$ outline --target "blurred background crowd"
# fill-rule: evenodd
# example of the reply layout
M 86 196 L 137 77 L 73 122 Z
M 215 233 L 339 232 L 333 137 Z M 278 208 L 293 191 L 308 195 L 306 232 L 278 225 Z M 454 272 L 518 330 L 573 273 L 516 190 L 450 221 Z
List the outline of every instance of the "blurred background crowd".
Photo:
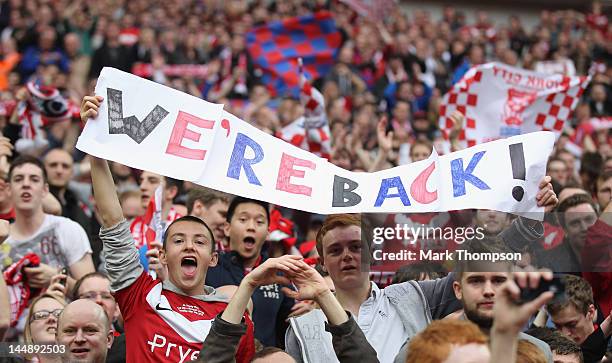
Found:
M 362 16 L 351 1 L 321 0 L 249 0 L 6 0 L 0 1 L 0 124 L 4 137 L 0 143 L 0 217 L 14 221 L 15 213 L 7 185 L 8 163 L 19 154 L 31 154 L 44 162 L 54 200 L 46 210 L 77 221 L 89 235 L 94 266 L 102 265 L 95 208 L 91 192 L 88 158 L 74 147 L 82 127 L 79 112 L 82 97 L 93 94 L 97 75 L 106 66 L 133 73 L 214 103 L 224 103 L 225 109 L 262 130 L 277 135 L 306 111 L 293 91 L 270 89 L 247 46 L 249 31 L 257 26 L 323 11 L 331 13 L 342 39 L 329 72 L 309 80 L 322 94 L 329 127 L 329 160 L 337 166 L 354 171 L 375 171 L 428 158 L 434 146 L 440 154 L 457 149 L 439 128 L 439 109 L 443 96 L 472 66 L 490 62 L 499 62 L 533 71 L 547 60 L 562 65 L 567 75 L 592 75 L 592 79 L 557 142 L 546 169 L 559 199 L 574 197 L 561 213 L 582 203 L 592 206 L 593 221 L 575 230 L 550 219 L 546 233 L 555 235 L 541 244 L 545 250 L 564 245 L 566 238 L 585 238 L 587 230 L 610 204 L 612 184 L 612 130 L 609 125 L 612 114 L 612 26 L 607 19 L 612 7 L 607 1 L 586 3 L 574 9 L 559 9 L 552 5 L 526 24 L 520 9 L 501 20 L 482 10 L 466 12 L 461 5 L 443 6 L 435 14 L 414 4 L 380 1 L 381 11 L 375 17 Z M 173 213 L 185 215 L 203 210 L 223 249 L 228 249 L 224 234 L 225 215 L 231 197 L 115 163 L 111 164 L 126 219 L 132 220 L 143 214 L 156 186 L 163 182 L 165 199 L 164 218 Z M 324 217 L 277 207 L 270 220 L 270 229 L 280 235 L 267 248 L 270 255 L 297 253 L 316 259 L 315 236 Z M 503 213 L 472 211 L 464 219 L 497 232 L 510 223 L 511 218 Z M 595 296 L 605 307 L 604 317 L 610 312 L 611 277 L 596 287 Z M 39 98 L 51 101 L 38 121 L 28 113 L 28 104 Z M 424 277 L 410 274 L 396 277 L 400 280 Z M 394 273 L 378 277 L 390 284 Z M 534 258 L 537 252 L 523 250 Z

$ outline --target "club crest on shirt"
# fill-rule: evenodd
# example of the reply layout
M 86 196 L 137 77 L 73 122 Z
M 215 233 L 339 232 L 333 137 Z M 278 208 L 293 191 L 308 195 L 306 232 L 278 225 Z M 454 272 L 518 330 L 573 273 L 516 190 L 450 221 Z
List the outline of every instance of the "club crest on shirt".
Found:
M 181 313 L 187 313 L 194 314 L 200 316 L 205 316 L 205 313 L 197 306 L 189 304 L 183 303 L 182 305 L 177 307 L 177 310 Z

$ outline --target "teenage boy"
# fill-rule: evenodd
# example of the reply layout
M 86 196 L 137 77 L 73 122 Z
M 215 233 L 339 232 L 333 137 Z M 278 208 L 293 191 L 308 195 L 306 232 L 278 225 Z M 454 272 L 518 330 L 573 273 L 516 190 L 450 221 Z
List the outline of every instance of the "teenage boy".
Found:
M 124 319 L 128 362 L 188 361 L 197 359 L 204 340 L 210 329 L 213 318 L 227 307 L 226 300 L 216 295 L 214 289 L 203 284 L 209 267 L 217 264 L 213 233 L 205 222 L 196 217 L 183 217 L 176 220 L 170 225 L 164 234 L 159 258 L 162 265 L 167 268 L 168 277 L 165 281 L 154 279 L 145 271 L 140 263 L 138 250 L 123 215 L 107 160 L 92 157 L 91 174 L 95 198 L 102 224 L 100 235 L 103 242 L 106 267 L 113 291 Z M 246 337 L 241 341 L 236 354 L 236 362 L 249 362 L 254 352 L 251 320 L 244 316 L 249 327 Z M 83 121 L 96 116 L 102 97 L 84 97 L 81 108 L 81 117 Z

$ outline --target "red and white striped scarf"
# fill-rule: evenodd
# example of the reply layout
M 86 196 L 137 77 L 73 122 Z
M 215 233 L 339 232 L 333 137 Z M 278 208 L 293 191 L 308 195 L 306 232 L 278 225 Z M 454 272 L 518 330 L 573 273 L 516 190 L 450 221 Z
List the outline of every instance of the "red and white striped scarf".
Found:
M 325 104 L 323 95 L 309 83 L 303 74 L 301 74 L 300 81 L 300 102 L 305 107 L 304 116 L 297 119 L 275 134 L 277 137 L 283 140 L 319 156 L 329 160 L 331 152 L 331 133 L 327 117 L 325 111 Z
M 40 265 L 40 260 L 39 256 L 33 253 L 27 254 L 18 261 L 14 263 L 4 270 L 3 277 L 6 283 L 9 296 L 10 310 L 10 316 L 11 326 L 15 326 L 25 309 L 29 304 L 30 299 L 32 296 L 32 292 L 29 286 L 25 280 L 26 277 L 23 271 L 23 267 L 32 267 Z
M 18 103 L 18 121 L 22 126 L 21 139 L 16 142 L 16 148 L 18 152 L 23 153 L 46 146 L 48 142 L 42 130 L 51 123 L 69 119 L 71 115 L 71 110 L 69 102 L 62 96 L 58 89 L 53 87 L 43 86 L 31 81 L 26 84 L 26 88 L 29 94 L 29 99 Z

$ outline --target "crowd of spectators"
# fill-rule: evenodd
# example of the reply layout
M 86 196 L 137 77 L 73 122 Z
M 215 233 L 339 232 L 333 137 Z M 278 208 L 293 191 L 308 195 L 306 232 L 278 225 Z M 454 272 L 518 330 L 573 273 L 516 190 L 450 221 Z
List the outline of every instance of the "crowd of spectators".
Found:
M 0 259 L 4 277 L 0 282 L 0 339 L 36 344 L 57 342 L 70 348 L 65 361 L 80 359 L 97 362 L 146 361 L 164 359 L 199 359 L 212 362 L 235 356 L 237 361 L 341 361 L 424 362 L 457 362 L 468 356 L 490 362 L 598 362 L 610 352 L 612 297 L 612 83 L 612 28 L 604 6 L 595 0 L 587 10 L 543 10 L 535 27 L 523 26 L 519 9 L 504 22 L 494 23 L 483 10 L 467 16 L 459 6 L 446 6 L 439 18 L 423 10 L 406 12 L 397 4 L 381 19 L 361 16 L 346 1 L 324 0 L 253 1 L 181 0 L 0 0 L 0 220 Z M 485 240 L 458 246 L 455 241 L 421 240 L 418 248 L 521 253 L 524 269 L 531 265 L 563 273 L 566 294 L 561 298 L 545 294 L 530 303 L 516 306 L 517 289 L 511 275 L 522 289 L 549 274 L 483 270 L 481 266 L 450 266 L 423 262 L 407 266 L 377 265 L 358 271 L 371 248 L 361 243 L 361 218 L 350 215 L 320 216 L 233 196 L 146 171 L 96 159 L 75 149 L 77 136 L 103 100 L 92 97 L 97 75 L 107 66 L 134 73 L 211 102 L 223 103 L 227 111 L 277 137 L 285 127 L 305 114 L 304 105 L 292 94 L 277 94 L 267 87 L 247 48 L 247 34 L 253 27 L 319 11 L 330 11 L 343 38 L 331 71 L 309 82 L 320 91 L 329 128 L 331 163 L 348 170 L 372 172 L 428 158 L 434 148 L 441 154 L 460 148 L 453 133 L 448 141 L 438 125 L 438 111 L 445 93 L 473 66 L 493 61 L 531 70 L 546 60 L 560 63 L 575 74 L 593 77 L 550 155 L 538 200 L 547 212 L 544 223 L 495 211 L 469 211 L 376 216 L 371 223 L 483 228 Z M 148 225 L 143 216 L 157 187 L 162 185 L 162 219 L 168 233 L 155 241 L 146 241 Z M 184 229 L 193 253 L 179 259 L 177 225 Z M 218 351 L 206 347 L 230 341 L 234 350 Z M 205 241 L 190 232 L 206 221 Z M 402 241 L 391 241 L 381 249 L 396 252 Z M 455 132 L 462 128 L 463 114 L 454 114 Z M 291 285 L 272 276 L 279 270 L 291 279 Z M 30 355 L 25 358 L 42 362 L 58 358 Z M 181 318 L 171 318 L 165 311 L 174 309 Z M 208 325 L 197 325 L 204 315 Z

